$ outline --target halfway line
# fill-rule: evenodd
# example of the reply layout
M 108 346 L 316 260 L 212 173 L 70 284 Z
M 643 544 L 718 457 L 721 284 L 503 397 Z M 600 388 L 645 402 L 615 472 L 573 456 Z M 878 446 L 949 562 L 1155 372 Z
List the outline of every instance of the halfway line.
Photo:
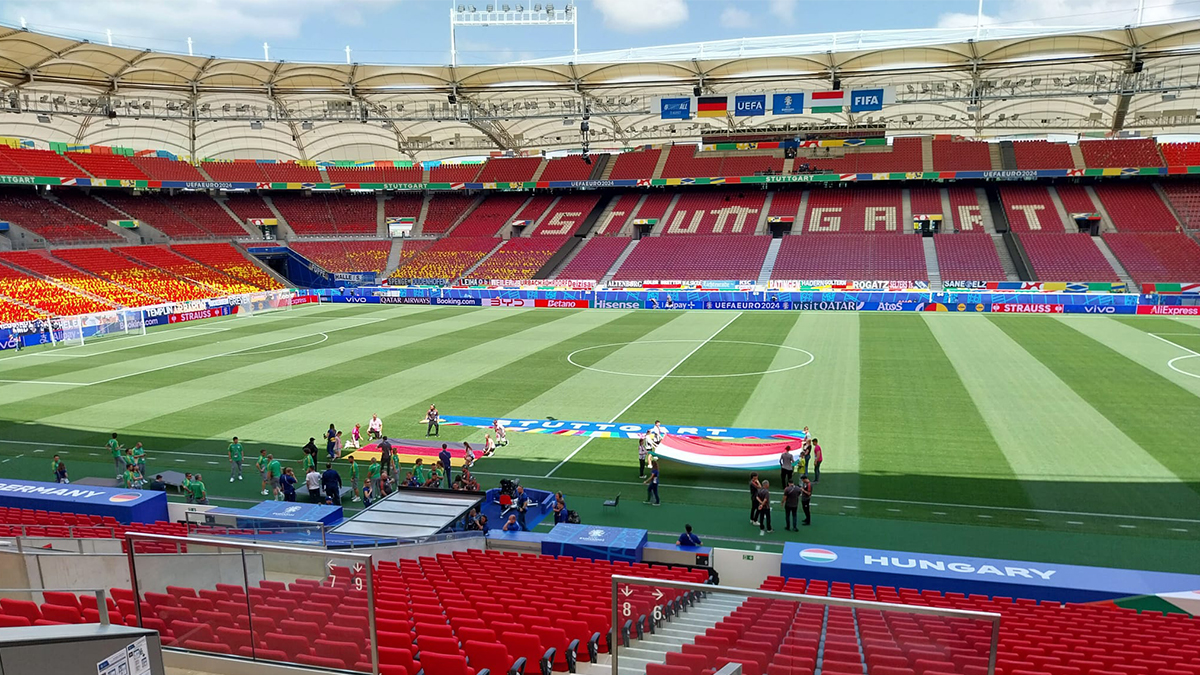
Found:
M 737 312 L 730 320 L 714 333 L 698 345 L 655 381 L 624 408 L 610 419 L 608 423 L 613 423 L 665 379 L 695 353 L 715 338 L 737 319 L 741 316 L 743 312 Z M 594 436 L 590 436 L 563 460 L 546 474 L 545 478 L 551 477 L 555 472 L 569 461 L 593 440 Z

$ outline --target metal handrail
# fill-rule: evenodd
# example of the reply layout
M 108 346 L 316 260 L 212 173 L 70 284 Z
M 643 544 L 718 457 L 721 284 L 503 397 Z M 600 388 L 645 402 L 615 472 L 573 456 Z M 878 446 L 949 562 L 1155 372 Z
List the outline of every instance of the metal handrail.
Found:
M 110 618 L 107 603 L 107 591 L 101 588 L 0 588 L 0 593 L 32 593 L 55 592 L 67 592 L 75 594 L 90 593 L 96 597 L 97 610 L 100 621 L 100 625 L 110 625 Z
M 335 553 L 322 549 L 311 549 L 267 544 L 238 542 L 226 540 L 131 532 L 127 532 L 125 536 L 132 591 L 135 599 L 135 609 L 138 625 L 142 627 L 143 621 L 136 569 L 134 545 L 136 541 L 206 546 L 222 549 L 236 549 L 242 551 L 243 579 L 249 585 L 244 554 L 248 552 L 282 553 L 312 557 L 349 559 L 361 561 L 368 573 L 364 575 L 366 580 L 369 637 L 371 646 L 372 668 L 372 675 L 380 675 L 374 597 L 374 568 L 371 554 L 350 552 L 346 553 Z
M 618 656 L 620 635 L 619 592 L 618 586 L 621 584 L 709 593 L 731 594 L 794 602 L 804 602 L 829 606 L 967 619 L 991 623 L 993 627 L 990 650 L 988 675 L 995 675 L 995 669 L 1001 618 L 1001 613 L 892 604 L 883 602 L 851 599 L 732 587 L 617 575 L 612 575 L 612 622 L 610 637 L 613 675 L 618 673 Z

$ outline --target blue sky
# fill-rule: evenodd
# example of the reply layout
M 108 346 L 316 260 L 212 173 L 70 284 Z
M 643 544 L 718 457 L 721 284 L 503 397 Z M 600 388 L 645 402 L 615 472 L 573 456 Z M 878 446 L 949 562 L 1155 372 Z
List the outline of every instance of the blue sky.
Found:
M 196 54 L 263 59 L 263 42 L 269 43 L 271 60 L 344 62 L 347 44 L 354 61 L 368 63 L 449 63 L 448 0 L 90 0 L 5 0 L 0 6 L 0 22 L 17 26 L 23 18 L 30 29 L 103 41 L 109 28 L 115 44 L 186 53 L 189 36 Z M 594 51 L 743 37 L 845 31 L 974 25 L 978 0 L 576 0 L 580 15 L 580 51 Z M 1133 22 L 1138 0 L 984 0 L 985 23 L 1008 25 L 1121 25 Z M 570 54 L 572 36 L 568 28 L 490 28 L 459 29 L 460 63 L 492 63 Z M 1200 0 L 1146 0 L 1145 21 L 1200 15 Z M 474 2 L 481 9 L 488 0 Z

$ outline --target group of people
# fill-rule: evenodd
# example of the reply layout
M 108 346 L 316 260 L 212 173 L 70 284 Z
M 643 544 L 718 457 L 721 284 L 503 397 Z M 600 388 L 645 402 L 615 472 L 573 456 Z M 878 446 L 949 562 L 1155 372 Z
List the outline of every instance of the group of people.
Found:
M 118 434 L 114 432 L 106 443 L 106 447 L 113 459 L 117 482 L 127 489 L 141 489 L 146 486 L 146 450 L 141 442 L 137 442 L 133 448 L 127 448 L 118 441 Z M 59 473 L 59 468 L 56 464 L 55 471 L 56 482 L 69 483 L 65 465 L 61 466 L 61 477 Z
M 811 525 L 811 500 L 814 483 L 819 482 L 823 454 L 817 439 L 809 434 L 809 429 L 804 427 L 805 438 L 797 455 L 792 453 L 791 445 L 787 445 L 779 457 L 781 483 L 784 487 L 781 503 L 785 511 L 785 530 L 798 531 L 798 525 L 807 526 Z M 750 477 L 749 485 L 751 501 L 751 523 L 759 527 L 761 536 L 772 531 L 770 481 L 759 477 L 758 472 L 753 472 Z M 797 524 L 799 508 L 803 510 L 805 519 Z M 798 483 L 793 478 L 798 469 L 801 478 Z M 808 478 L 810 465 L 813 472 L 813 479 Z

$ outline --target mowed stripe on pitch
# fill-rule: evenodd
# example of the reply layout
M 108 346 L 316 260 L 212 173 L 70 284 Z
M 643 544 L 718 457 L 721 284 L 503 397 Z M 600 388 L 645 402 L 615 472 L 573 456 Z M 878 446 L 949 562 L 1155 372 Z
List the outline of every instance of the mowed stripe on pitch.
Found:
M 1081 320 L 1096 318 L 1064 315 L 1057 318 L 1065 324 L 1194 394 L 1200 397 L 1200 377 L 1190 377 L 1175 371 L 1168 365 L 1173 359 L 1189 355 L 1186 348 L 1200 353 L 1200 344 L 1193 342 L 1200 339 L 1200 328 L 1158 317 L 1111 317 L 1103 321 Z M 1176 361 L 1176 366 L 1183 370 L 1200 374 L 1200 357 Z M 1162 335 L 1160 340 L 1151 335 Z
M 1200 470 L 1195 460 L 1195 430 L 1200 427 L 1200 402 L 1194 394 L 1061 321 L 1045 321 L 997 321 L 998 325 L 1030 353 L 1040 360 L 1084 399 L 1169 470 L 1195 490 L 1200 488 Z M 1169 489 L 1169 484 L 1143 486 L 1141 490 L 1148 493 Z M 1138 485 L 1128 480 L 1115 488 L 1127 490 L 1139 489 Z
M 683 313 L 630 313 L 614 316 L 612 321 L 546 346 L 531 354 L 440 394 L 437 400 L 439 409 L 448 413 L 491 418 L 510 418 L 603 421 L 609 419 L 619 408 L 608 411 L 606 406 L 628 400 L 631 378 L 584 370 L 567 361 L 567 356 L 578 350 L 598 345 L 660 339 L 671 334 L 665 326 L 674 326 Z M 580 444 L 581 437 L 514 433 L 510 434 L 511 445 L 488 461 L 489 471 L 501 471 L 507 465 L 515 472 L 545 472 L 529 465 L 529 461 L 558 463 Z M 469 440 L 481 447 L 486 430 L 464 427 L 442 427 L 442 437 L 452 440 Z M 400 414 L 409 417 L 419 417 L 423 409 L 415 406 Z
M 1176 476 L 1151 456 L 984 315 L 954 316 L 929 314 L 924 317 L 988 425 L 1018 479 L 1022 480 L 1036 508 L 1055 510 L 1094 510 L 1097 504 L 1108 504 L 1104 511 L 1155 514 L 1170 510 L 1170 500 L 1179 501 L 1177 491 L 1167 490 L 1147 501 L 1147 495 L 1112 489 L 1115 484 L 1125 481 L 1178 483 Z M 1049 317 L 1006 317 L 997 321 L 1055 321 Z M 1193 508 L 1200 509 L 1200 501 L 1192 497 Z
M 478 382 L 478 378 L 522 359 L 560 341 L 594 329 L 619 318 L 621 314 L 564 310 L 524 310 L 518 318 L 510 308 L 484 311 L 509 317 L 464 334 L 460 347 L 450 349 L 456 336 L 450 335 L 429 342 L 425 354 L 403 360 L 388 369 L 387 373 L 367 380 L 357 386 L 343 388 L 325 398 L 315 399 L 288 412 L 311 418 L 333 413 L 329 421 L 343 425 L 360 420 L 364 425 L 372 413 L 378 413 L 385 422 L 385 429 L 391 437 L 411 438 L 424 435 L 426 428 L 422 420 L 429 405 L 436 403 L 443 415 L 460 413 L 440 398 L 442 394 L 465 384 Z M 277 414 L 249 426 L 251 432 L 258 434 L 287 429 L 295 423 L 291 415 Z M 439 345 L 438 340 L 444 340 L 448 345 Z
M 330 334 L 332 339 L 314 347 L 259 355 L 253 349 L 238 355 L 210 360 L 208 372 L 191 379 L 172 381 L 154 389 L 111 400 L 106 400 L 75 410 L 41 418 L 45 423 L 84 428 L 102 428 L 118 418 L 125 428 L 170 433 L 171 429 L 146 424 L 149 420 L 183 410 L 199 408 L 249 389 L 259 389 L 327 368 L 335 368 L 352 360 L 364 358 L 454 330 L 480 324 L 484 319 L 475 316 L 479 312 L 465 313 L 447 309 L 398 314 L 386 321 L 373 324 L 360 330 L 346 330 Z M 181 418 L 169 423 L 173 426 L 183 422 Z M 163 410 L 165 402 L 169 402 L 170 410 Z M 271 334 L 262 337 L 268 342 Z
M 330 422 L 343 426 L 358 421 L 365 423 L 374 411 L 386 419 L 388 411 L 398 408 L 392 401 L 405 396 L 424 396 L 427 390 L 416 379 L 410 385 L 400 379 L 405 372 L 493 341 L 505 339 L 562 318 L 562 314 L 537 314 L 531 310 L 503 312 L 476 310 L 462 314 L 466 321 L 435 327 L 421 339 L 409 342 L 397 342 L 388 348 L 371 354 L 357 355 L 317 369 L 308 369 L 299 360 L 288 378 L 268 384 L 235 390 L 220 399 L 165 415 L 157 422 L 164 425 L 179 420 L 190 427 L 208 430 L 208 437 L 236 433 L 248 438 L 282 443 L 285 439 L 299 439 L 301 444 L 311 436 L 320 436 Z
M 860 313 L 861 376 L 859 416 L 862 494 L 875 497 L 958 503 L 979 503 L 1021 507 L 1032 505 L 954 368 L 922 317 L 873 315 Z
M 819 441 L 824 453 L 821 490 L 846 495 L 858 495 L 859 447 L 858 435 L 860 368 L 858 315 L 847 312 L 803 312 L 781 344 L 806 350 L 813 355 L 813 362 L 803 368 L 762 377 L 735 421 L 737 427 L 809 429 Z M 781 348 L 770 365 L 771 369 L 788 367 L 806 359 L 805 355 Z

